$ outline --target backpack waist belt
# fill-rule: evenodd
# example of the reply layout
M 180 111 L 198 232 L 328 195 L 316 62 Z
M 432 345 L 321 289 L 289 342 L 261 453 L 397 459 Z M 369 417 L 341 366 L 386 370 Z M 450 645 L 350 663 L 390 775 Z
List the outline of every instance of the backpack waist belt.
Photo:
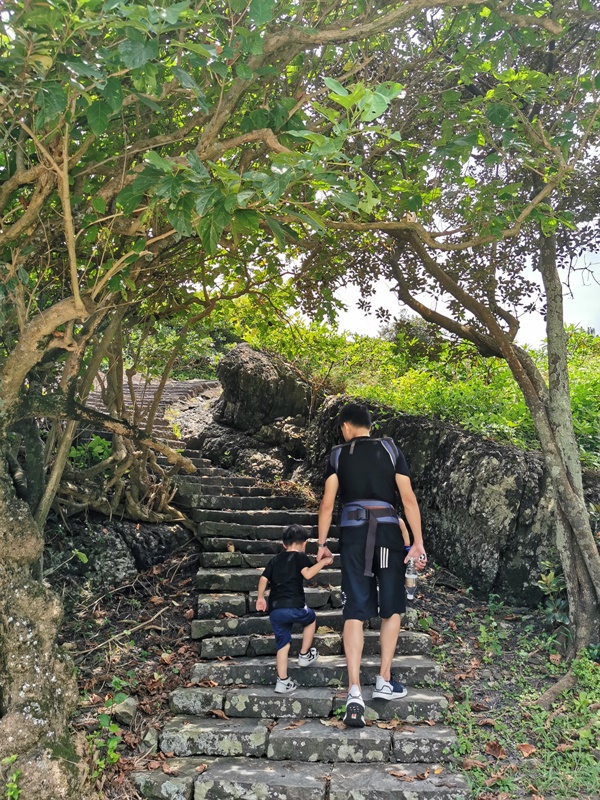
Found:
M 392 505 L 379 500 L 361 500 L 345 504 L 342 509 L 340 527 L 353 527 L 361 525 L 368 520 L 367 540 L 365 550 L 365 565 L 364 576 L 373 577 L 372 566 L 376 540 L 376 529 L 378 524 L 386 522 L 399 524 L 399 515 Z

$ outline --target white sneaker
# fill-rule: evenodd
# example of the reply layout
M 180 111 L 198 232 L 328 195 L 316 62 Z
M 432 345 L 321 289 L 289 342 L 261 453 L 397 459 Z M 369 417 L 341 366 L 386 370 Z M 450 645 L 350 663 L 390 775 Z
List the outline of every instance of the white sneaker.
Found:
M 350 689 L 346 703 L 346 710 L 342 721 L 347 726 L 361 728 L 365 726 L 365 704 L 358 686 L 353 684 Z
M 377 676 L 376 680 L 376 684 L 372 694 L 372 699 L 382 699 L 386 700 L 397 699 L 407 696 L 407 690 L 404 685 L 394 680 L 393 676 L 390 677 L 390 681 L 386 681 L 382 676 Z
M 276 682 L 275 693 L 284 694 L 290 694 L 294 692 L 298 687 L 298 683 L 290 678 L 283 680 L 278 677 Z
M 318 659 L 319 655 L 318 651 L 315 647 L 311 647 L 308 652 L 303 654 L 301 652 L 298 657 L 298 664 L 300 667 L 304 667 L 308 666 L 313 663 Z

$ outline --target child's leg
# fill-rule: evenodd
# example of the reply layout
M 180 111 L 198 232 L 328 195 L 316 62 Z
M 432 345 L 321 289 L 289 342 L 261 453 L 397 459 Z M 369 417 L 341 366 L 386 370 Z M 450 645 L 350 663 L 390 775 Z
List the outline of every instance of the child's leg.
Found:
M 303 632 L 302 645 L 301 650 L 301 654 L 306 654 L 310 649 L 312 645 L 313 640 L 316 629 L 316 619 L 311 623 L 310 623 L 304 627 Z
M 288 678 L 288 657 L 290 646 L 290 642 L 283 647 L 277 650 L 276 659 L 277 674 L 280 679 L 284 680 Z

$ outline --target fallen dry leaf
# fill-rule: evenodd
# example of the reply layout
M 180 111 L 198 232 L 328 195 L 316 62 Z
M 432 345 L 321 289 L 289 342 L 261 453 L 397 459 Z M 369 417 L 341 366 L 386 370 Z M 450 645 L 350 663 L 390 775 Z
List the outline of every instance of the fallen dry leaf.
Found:
M 432 720 L 423 720 L 424 724 L 428 725 L 428 726 L 432 727 L 436 725 L 436 721 Z
M 506 753 L 504 749 L 497 740 L 491 740 L 486 743 L 485 750 L 487 754 L 491 755 L 497 759 L 502 759 L 506 758 Z
M 556 665 L 560 664 L 562 660 L 562 656 L 558 653 L 554 653 L 549 656 L 549 660 L 555 665 Z
M 454 631 L 457 630 L 457 626 L 455 622 L 451 620 L 448 623 L 448 627 L 452 630 Z
M 200 687 L 207 688 L 214 688 L 218 686 L 218 684 L 216 681 L 209 679 L 204 679 L 198 684 Z
M 490 726 L 495 727 L 496 723 L 493 719 L 489 718 L 483 718 L 477 721 L 478 726 L 485 726 L 489 725 Z
M 175 653 L 171 653 L 163 652 L 160 657 L 162 661 L 168 665 L 173 661 L 175 657 Z
M 224 612 L 224 617 L 228 619 L 232 619 L 237 618 L 237 615 L 234 614 L 230 612 Z
M 211 709 L 206 713 L 213 716 L 224 720 L 228 720 L 229 718 L 222 709 Z
M 416 779 L 421 781 L 425 780 L 429 777 L 430 771 L 429 769 L 426 769 L 425 772 L 416 774 Z
M 133 749 L 139 744 L 139 737 L 131 731 L 124 732 L 123 739 L 127 746 Z
M 526 743 L 516 745 L 517 749 L 522 753 L 523 757 L 527 758 L 532 755 L 532 753 L 536 752 L 536 747 L 530 744 Z
M 331 718 L 329 719 L 321 719 L 321 724 L 325 725 L 325 726 L 337 728 L 343 730 L 347 729 L 342 721 L 335 718 Z
M 233 543 L 232 542 L 228 542 L 227 545 L 227 551 L 231 553 L 235 552 L 235 547 Z
M 470 708 L 473 712 L 477 713 L 489 710 L 489 706 L 487 704 L 479 702 L 475 702 L 470 704 Z
M 457 673 L 456 675 L 455 673 L 454 680 L 457 681 L 466 680 L 467 676 L 467 674 L 465 673 Z
M 288 730 L 297 728 L 303 726 L 306 722 L 306 720 L 296 720 L 284 728 L 282 729 L 284 730 Z
M 194 618 L 195 613 L 193 608 L 189 608 L 184 611 L 183 615 L 186 620 L 190 620 Z
M 149 602 L 153 604 L 154 605 L 159 605 L 164 603 L 165 602 L 164 598 L 163 598 L 159 596 L 153 596 L 149 598 Z
M 462 765 L 463 769 L 468 770 L 476 768 L 483 769 L 487 768 L 487 763 L 480 760 L 465 758 Z
M 207 770 L 208 766 L 205 764 L 200 764 L 195 768 L 195 772 L 199 774 L 201 774 Z
M 162 765 L 163 762 L 159 761 L 155 761 L 153 760 L 154 761 L 149 761 L 147 764 L 147 768 L 150 770 L 154 770 L 159 769 Z
M 335 631 L 331 627 L 325 626 L 320 626 L 316 631 L 317 634 L 325 634 L 334 633 Z
M 375 722 L 376 726 L 382 729 L 395 729 L 403 723 L 399 720 L 389 720 L 391 721 L 379 722 Z
M 415 778 L 411 776 L 406 772 L 394 771 L 389 771 L 388 774 L 406 782 L 414 782 Z
M 556 748 L 557 753 L 558 752 L 565 752 L 569 750 L 573 749 L 573 745 L 569 743 L 564 742 L 559 744 Z
M 179 774 L 177 769 L 176 768 L 171 766 L 166 762 L 165 761 L 162 765 L 162 770 L 164 774 L 171 775 L 175 776 Z
M 438 767 L 434 769 L 434 774 L 437 775 L 441 774 L 442 773 L 444 768 L 442 767 Z

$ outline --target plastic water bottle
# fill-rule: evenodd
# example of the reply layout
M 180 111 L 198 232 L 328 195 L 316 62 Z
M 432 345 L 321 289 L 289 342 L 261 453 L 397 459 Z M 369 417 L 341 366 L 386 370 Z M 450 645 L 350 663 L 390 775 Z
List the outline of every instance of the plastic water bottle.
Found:
M 417 584 L 417 571 L 415 567 L 414 560 L 411 558 L 408 563 L 405 573 L 405 586 L 407 599 L 412 600 L 414 599 Z

